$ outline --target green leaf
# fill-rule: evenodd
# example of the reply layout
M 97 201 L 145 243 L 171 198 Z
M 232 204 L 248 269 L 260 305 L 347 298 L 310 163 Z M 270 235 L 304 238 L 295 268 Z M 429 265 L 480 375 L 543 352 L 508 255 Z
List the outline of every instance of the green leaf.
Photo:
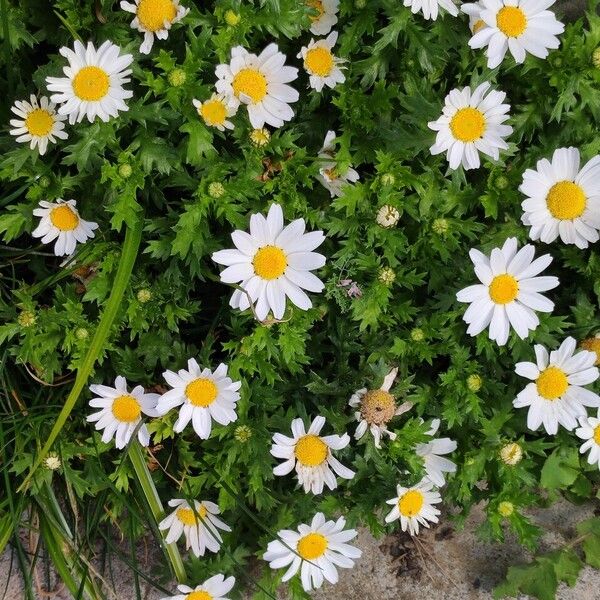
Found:
M 579 456 L 576 448 L 565 448 L 561 447 L 556 449 L 547 459 L 542 468 L 540 482 L 542 486 L 548 489 L 557 489 L 567 487 L 574 483 L 579 474 Z

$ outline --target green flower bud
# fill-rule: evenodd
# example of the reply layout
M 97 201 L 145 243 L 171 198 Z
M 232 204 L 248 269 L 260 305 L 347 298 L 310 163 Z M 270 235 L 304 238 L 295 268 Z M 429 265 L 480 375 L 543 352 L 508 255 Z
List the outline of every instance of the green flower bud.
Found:
M 227 10 L 225 13 L 224 18 L 225 16 L 225 21 L 228 25 L 233 27 L 237 25 L 240 21 L 241 20 L 241 16 L 233 11 L 234 10 Z
M 128 178 L 132 175 L 133 171 L 133 170 L 130 164 L 126 163 L 119 165 L 118 174 L 124 179 Z
M 37 318 L 34 312 L 28 310 L 24 310 L 18 315 L 17 320 L 20 326 L 24 328 L 29 328 L 35 324 Z
M 47 189 L 51 184 L 51 180 L 48 176 L 44 175 L 45 176 L 41 176 L 38 180 L 38 185 L 42 188 Z
M 592 56 L 592 62 L 595 67 L 600 69 L 600 46 L 593 51 Z
M 439 235 L 443 235 L 448 232 L 449 226 L 448 221 L 443 218 L 439 218 L 434 220 L 432 224 L 432 228 L 435 233 Z
M 515 507 L 511 502 L 507 501 L 501 501 L 498 506 L 498 513 L 502 516 L 506 518 L 510 516 L 514 513 Z
M 168 80 L 171 86 L 175 87 L 179 87 L 183 85 L 186 81 L 187 77 L 185 71 L 179 68 L 175 68 L 169 72 L 168 76 Z
M 222 183 L 218 182 L 211 182 L 208 187 L 208 192 L 209 196 L 216 199 L 221 197 L 225 194 L 225 189 Z
M 143 288 L 144 289 L 140 289 L 137 293 L 137 300 L 141 303 L 143 304 L 148 302 L 152 297 L 152 293 L 149 289 Z
M 62 464 L 60 458 L 55 453 L 49 453 L 44 460 L 44 465 L 46 469 L 53 471 L 58 470 Z
M 387 286 L 391 286 L 395 280 L 396 276 L 394 270 L 389 267 L 383 267 L 379 272 L 378 276 L 378 280 L 383 284 Z
M 89 337 L 89 333 L 87 329 L 82 327 L 81 328 L 77 328 L 75 331 L 75 337 L 79 340 L 84 340 L 88 338 Z
M 396 180 L 395 176 L 391 173 L 386 173 L 381 176 L 381 180 L 382 184 L 386 186 L 390 186 L 394 184 Z
M 501 448 L 499 454 L 501 459 L 506 465 L 513 466 L 517 464 L 521 461 L 523 456 L 523 452 L 522 448 L 517 442 L 512 442 L 507 444 Z
M 467 386 L 470 391 L 475 392 L 479 391 L 482 385 L 483 381 L 480 376 L 476 374 L 473 374 L 467 377 Z
M 494 183 L 496 188 L 499 190 L 504 190 L 508 188 L 510 183 L 509 179 L 504 175 L 501 175 L 497 176 Z
M 420 342 L 424 340 L 425 338 L 425 334 L 423 330 L 419 328 L 415 328 L 410 332 L 410 336 L 412 340 L 416 342 Z
M 249 426 L 245 425 L 241 425 L 236 427 L 234 431 L 234 437 L 237 441 L 241 443 L 245 443 L 249 441 L 253 434 L 252 430 Z

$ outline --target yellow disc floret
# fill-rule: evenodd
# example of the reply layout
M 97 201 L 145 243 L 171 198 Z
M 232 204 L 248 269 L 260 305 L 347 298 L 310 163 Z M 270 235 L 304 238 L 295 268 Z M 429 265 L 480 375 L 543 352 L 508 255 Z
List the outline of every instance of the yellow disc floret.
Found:
M 550 366 L 540 373 L 540 374 L 536 381 L 537 390 L 540 396 L 547 400 L 553 401 L 562 396 L 566 391 L 569 385 L 567 375 L 559 368 L 554 366 Z
M 483 114 L 480 110 L 470 107 L 458 109 L 452 118 L 449 125 L 454 138 L 464 142 L 472 142 L 481 138 L 485 132 L 486 124 L 485 118 Z
M 507 304 L 513 301 L 517 298 L 519 290 L 519 285 L 517 280 L 512 275 L 506 274 L 502 274 L 495 277 L 490 284 L 489 289 L 489 294 L 492 301 L 497 304 Z
M 108 74 L 103 69 L 96 66 L 87 66 L 80 69 L 75 76 L 72 82 L 73 91 L 80 100 L 89 101 L 98 101 L 107 95 L 110 85 L 110 80 Z
M 600 425 L 599 425 L 594 428 L 593 438 L 596 444 L 600 445 Z
M 210 593 L 203 590 L 197 590 L 199 591 L 194 591 L 188 594 L 186 598 L 186 600 L 213 600 L 213 596 Z
M 400 514 L 406 517 L 411 517 L 419 515 L 424 503 L 424 496 L 419 490 L 409 490 L 404 495 L 399 498 L 398 507 Z
M 55 227 L 62 231 L 72 231 L 79 225 L 79 216 L 66 204 L 60 204 L 60 205 L 52 209 L 50 213 L 50 220 Z
M 258 103 L 263 100 L 267 93 L 267 82 L 266 78 L 259 70 L 251 68 L 243 68 L 234 77 L 232 83 L 233 92 L 238 99 L 242 95 L 250 98 L 253 103 Z
M 202 504 L 196 511 L 196 513 L 190 508 L 181 508 L 177 509 L 176 514 L 177 517 L 184 525 L 193 526 L 197 525 L 198 521 L 196 514 L 201 518 L 199 519 L 204 519 L 207 514 L 207 510 Z
M 564 180 L 557 183 L 552 186 L 547 194 L 546 201 L 549 212 L 557 219 L 566 220 L 578 218 L 582 215 L 586 207 L 586 198 L 585 194 L 580 186 L 573 182 Z
M 588 351 L 595 352 L 596 356 L 596 360 L 594 364 L 599 367 L 600 363 L 600 337 L 593 337 L 583 340 L 580 344 L 582 348 Z
M 188 383 L 185 389 L 185 394 L 192 405 L 205 408 L 211 405 L 216 399 L 218 395 L 218 388 L 212 380 L 207 378 L 198 378 Z
M 131 423 L 139 419 L 141 412 L 141 407 L 137 399 L 130 395 L 122 395 L 114 399 L 112 406 L 112 412 L 115 418 L 120 422 Z
M 45 136 L 50 133 L 54 124 L 54 117 L 46 110 L 39 108 L 28 113 L 28 114 L 25 120 L 25 126 L 27 129 L 28 133 L 34 136 Z
M 176 6 L 172 0 L 140 0 L 137 10 L 137 16 L 142 28 L 150 32 L 154 32 L 165 28 L 165 22 L 170 23 L 174 20 L 177 14 Z
M 319 533 L 309 533 L 300 539 L 297 544 L 297 552 L 304 560 L 313 560 L 318 558 L 324 554 L 328 546 L 327 538 Z
M 208 126 L 223 125 L 227 115 L 227 110 L 223 102 L 217 99 L 205 101 L 200 107 L 199 113 Z
M 330 50 L 325 47 L 317 46 L 307 51 L 304 61 L 305 68 L 312 74 L 323 77 L 327 77 L 331 72 L 334 66 L 334 58 Z
M 328 453 L 328 446 L 316 435 L 309 434 L 300 438 L 296 444 L 294 452 L 297 459 L 302 465 L 312 467 L 320 465 L 326 460 Z
M 282 249 L 276 246 L 267 245 L 258 249 L 253 258 L 252 263 L 256 274 L 263 279 L 270 280 L 276 279 L 283 275 L 287 267 L 287 258 Z
M 508 37 L 518 37 L 524 32 L 527 26 L 527 19 L 522 9 L 515 6 L 505 6 L 499 10 L 496 16 L 496 22 L 498 29 Z
M 472 29 L 472 33 L 475 34 L 485 27 L 486 23 L 481 19 L 479 19 L 473 24 Z
M 366 420 L 369 424 L 381 425 L 385 424 L 392 419 L 395 414 L 396 408 L 395 400 L 392 394 L 383 390 L 379 389 L 377 390 L 368 390 L 362 400 L 360 410 L 362 418 Z

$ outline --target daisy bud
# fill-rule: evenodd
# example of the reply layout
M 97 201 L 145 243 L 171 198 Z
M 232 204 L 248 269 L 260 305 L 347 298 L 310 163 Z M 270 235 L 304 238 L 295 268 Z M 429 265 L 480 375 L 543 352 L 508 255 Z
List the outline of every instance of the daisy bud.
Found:
M 76 339 L 80 340 L 84 340 L 88 338 L 89 337 L 89 333 L 87 329 L 85 328 L 80 328 L 76 329 L 75 334 Z
M 148 289 L 144 288 L 144 289 L 139 290 L 137 294 L 137 300 L 141 303 L 143 304 L 148 302 L 152 297 L 152 292 Z
M 596 356 L 595 366 L 600 366 L 600 332 L 593 337 L 584 340 L 580 343 L 580 347 L 591 352 L 595 352 Z
M 379 208 L 377 213 L 376 220 L 377 224 L 384 228 L 389 228 L 393 227 L 398 223 L 400 216 L 399 210 L 392 206 L 386 204 Z
M 36 316 L 34 312 L 27 310 L 23 310 L 18 316 L 17 320 L 20 326 L 24 328 L 28 328 L 34 325 L 36 321 Z
M 355 6 L 357 9 L 361 9 L 365 8 L 366 4 L 366 0 L 355 0 Z
M 592 56 L 592 62 L 595 67 L 600 69 L 600 46 L 593 51 Z
M 508 178 L 504 175 L 500 175 L 495 179 L 494 184 L 497 190 L 504 190 L 508 188 L 510 183 Z
M 118 173 L 123 179 L 127 179 L 128 178 L 132 175 L 133 171 L 133 170 L 130 164 L 126 163 L 119 165 Z
M 224 15 L 226 23 L 230 26 L 233 27 L 237 25 L 240 21 L 241 20 L 241 16 L 233 11 L 231 10 L 227 10 Z
M 46 189 L 50 186 L 51 182 L 50 178 L 47 176 L 41 176 L 38 181 L 38 185 L 42 188 Z
M 385 267 L 379 270 L 378 280 L 383 284 L 389 287 L 395 281 L 396 275 L 393 269 L 389 267 Z
M 551 63 L 553 67 L 558 68 L 562 67 L 563 63 L 563 61 L 561 57 L 559 56 L 554 56 L 551 61 Z
M 424 340 L 425 338 L 425 334 L 422 329 L 418 328 L 414 328 L 411 332 L 410 335 L 411 339 L 416 342 L 420 342 Z
M 55 454 L 52 453 L 47 455 L 47 456 L 44 460 L 44 465 L 48 470 L 53 471 L 58 470 L 61 466 L 61 461 L 59 457 Z
M 168 76 L 168 80 L 171 86 L 176 87 L 180 87 L 186 82 L 187 76 L 184 70 L 179 68 L 175 68 L 169 72 Z
M 523 451 L 521 446 L 518 443 L 512 442 L 507 444 L 501 448 L 499 454 L 501 459 L 506 465 L 513 466 L 519 463 L 522 459 L 523 455 Z
M 482 378 L 476 374 L 471 374 L 467 379 L 467 386 L 470 391 L 475 392 L 479 391 L 482 385 Z
M 210 197 L 216 199 L 221 197 L 225 194 L 225 189 L 222 183 L 218 182 L 211 182 L 208 187 L 208 193 Z
M 257 147 L 264 147 L 269 143 L 270 139 L 270 132 L 265 128 L 260 128 L 252 130 L 249 137 L 252 144 Z
M 443 235 L 447 233 L 449 228 L 449 225 L 447 220 L 443 218 L 439 218 L 434 220 L 432 224 L 432 228 L 435 233 L 439 235 Z
M 498 513 L 503 517 L 507 518 L 513 514 L 515 509 L 513 504 L 508 501 L 501 501 L 498 506 Z
M 396 181 L 395 176 L 391 173 L 386 173 L 381 176 L 381 181 L 383 185 L 388 186 L 392 186 L 395 182 Z
M 245 443 L 249 441 L 253 434 L 252 430 L 249 426 L 245 425 L 239 425 L 234 431 L 234 437 L 237 441 L 241 443 Z

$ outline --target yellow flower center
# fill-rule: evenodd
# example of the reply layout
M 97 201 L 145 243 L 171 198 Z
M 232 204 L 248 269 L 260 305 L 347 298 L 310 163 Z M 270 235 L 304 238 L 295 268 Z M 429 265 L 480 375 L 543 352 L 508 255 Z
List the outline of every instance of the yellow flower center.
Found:
M 309 533 L 300 539 L 297 544 L 297 552 L 304 560 L 313 560 L 323 555 L 328 547 L 328 542 L 326 537 L 318 533 Z
M 203 520 L 207 514 L 207 510 L 202 504 L 196 511 L 196 513 L 190 508 L 181 508 L 177 509 L 176 514 L 177 517 L 184 525 L 193 526 L 197 525 L 198 521 L 196 514 Z
M 525 31 L 527 24 L 527 19 L 524 13 L 520 8 L 513 6 L 505 6 L 497 12 L 496 21 L 498 29 L 508 37 L 518 37 Z
M 252 261 L 256 275 L 263 279 L 270 280 L 276 279 L 283 275 L 287 267 L 287 259 L 285 254 L 282 249 L 276 246 L 267 245 L 259 249 L 255 254 Z
M 486 24 L 482 19 L 478 19 L 474 24 L 472 28 L 472 33 L 475 34 L 478 32 L 486 26 Z
M 187 595 L 186 600 L 213 600 L 213 596 L 209 593 L 205 591 L 201 590 L 197 591 L 193 591 Z
M 424 496 L 419 490 L 409 490 L 398 500 L 398 507 L 401 514 L 406 517 L 412 517 L 419 514 L 424 504 Z
M 223 124 L 226 118 L 226 108 L 223 102 L 220 100 L 214 99 L 216 100 L 210 100 L 202 104 L 199 110 L 199 114 L 201 115 L 207 125 L 211 126 Z
M 455 113 L 450 122 L 450 128 L 454 138 L 464 142 L 472 142 L 482 137 L 486 127 L 486 123 L 483 113 L 477 109 L 470 107 L 460 109 Z
M 320 465 L 326 460 L 328 453 L 328 447 L 317 435 L 309 434 L 300 438 L 296 444 L 294 452 L 297 459 L 302 465 L 312 467 Z
M 313 74 L 323 77 L 327 77 L 332 71 L 334 64 L 334 58 L 329 49 L 322 47 L 316 47 L 307 51 L 304 63 L 306 69 Z
M 141 409 L 139 402 L 133 397 L 129 395 L 122 395 L 114 399 L 112 406 L 112 413 L 117 420 L 121 422 L 131 423 L 135 421 L 140 417 Z
M 51 113 L 46 110 L 39 108 L 29 112 L 25 120 L 25 126 L 30 134 L 34 136 L 45 136 L 50 133 L 54 124 L 54 118 Z
M 554 366 L 550 366 L 540 373 L 540 374 L 536 381 L 537 390 L 540 396 L 547 400 L 551 401 L 555 400 L 563 395 L 569 386 L 566 374 L 560 369 Z
M 512 276 L 508 274 L 502 274 L 495 277 L 490 284 L 489 289 L 489 294 L 492 301 L 497 304 L 507 304 L 515 300 L 519 291 L 519 285 L 516 279 Z
M 198 378 L 188 383 L 185 389 L 185 394 L 192 405 L 200 407 L 207 407 L 215 401 L 218 395 L 218 389 L 214 382 L 207 378 Z
M 264 128 L 259 129 L 254 129 L 250 134 L 251 142 L 257 146 L 261 147 L 265 145 L 269 142 L 270 138 L 270 134 L 268 130 Z
M 78 98 L 85 101 L 98 101 L 107 95 L 110 85 L 109 75 L 102 69 L 96 66 L 87 66 L 80 69 L 75 76 L 72 82 L 73 91 Z
M 263 100 L 267 93 L 267 82 L 266 78 L 259 70 L 251 68 L 243 68 L 233 77 L 232 85 L 235 96 L 239 98 L 241 94 L 250 97 L 253 103 L 258 103 Z
M 383 425 L 393 418 L 396 408 L 395 399 L 390 393 L 379 389 L 377 390 L 369 390 L 362 399 L 360 412 L 363 418 L 370 424 Z
M 597 357 L 595 363 L 596 366 L 600 365 L 600 337 L 593 337 L 584 340 L 580 343 L 582 348 L 588 351 L 595 352 Z
M 321 18 L 325 11 L 322 0 L 307 0 L 306 5 L 316 10 L 318 14 L 314 15 L 310 15 L 311 21 L 315 21 Z
M 586 208 L 586 197 L 581 187 L 573 182 L 564 180 L 554 184 L 550 189 L 546 198 L 547 206 L 553 217 L 563 220 L 574 219 L 580 217 Z
M 61 204 L 50 211 L 50 220 L 55 227 L 62 231 L 70 231 L 76 228 L 79 223 L 79 216 L 66 204 Z
M 170 23 L 175 19 L 177 12 L 176 6 L 172 0 L 140 0 L 137 10 L 137 16 L 140 23 L 145 30 L 153 32 L 164 29 L 165 21 Z
M 596 444 L 600 445 L 600 425 L 599 425 L 595 427 L 594 430 L 593 438 Z

